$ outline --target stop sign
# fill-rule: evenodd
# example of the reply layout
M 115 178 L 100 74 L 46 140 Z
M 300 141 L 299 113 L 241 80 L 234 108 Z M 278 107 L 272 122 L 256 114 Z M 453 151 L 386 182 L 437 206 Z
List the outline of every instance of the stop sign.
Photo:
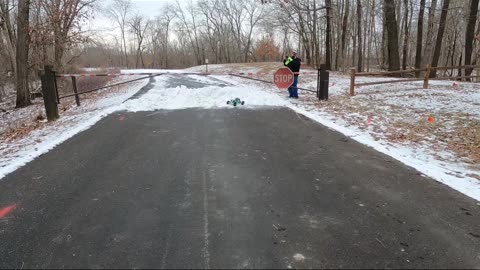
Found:
M 290 69 L 285 67 L 286 68 L 281 68 L 274 73 L 274 82 L 277 87 L 281 89 L 285 89 L 290 87 L 293 84 L 294 80 L 294 74 Z

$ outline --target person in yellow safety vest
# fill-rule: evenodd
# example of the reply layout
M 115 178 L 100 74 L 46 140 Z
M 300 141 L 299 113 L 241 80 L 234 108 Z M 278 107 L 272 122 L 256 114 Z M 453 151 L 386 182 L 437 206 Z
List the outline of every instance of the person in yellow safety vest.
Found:
M 301 66 L 301 59 L 297 57 L 297 53 L 296 52 L 292 52 L 292 56 L 290 56 L 285 59 L 284 58 L 283 64 L 291 70 L 294 74 L 294 81 L 291 87 L 288 89 L 290 98 L 297 98 L 298 100 L 298 78 Z

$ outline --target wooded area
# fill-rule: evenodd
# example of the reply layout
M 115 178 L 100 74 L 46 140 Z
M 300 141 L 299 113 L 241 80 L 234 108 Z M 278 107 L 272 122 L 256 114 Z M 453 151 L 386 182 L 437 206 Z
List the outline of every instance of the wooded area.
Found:
M 294 50 L 299 52 L 305 64 L 316 67 L 325 62 L 327 69 L 346 72 L 353 66 L 359 71 L 402 70 L 425 67 L 428 63 L 433 67 L 441 66 L 476 65 L 480 54 L 480 22 L 478 18 L 479 0 L 301 0 L 294 1 L 280 0 L 213 0 L 183 1 L 173 0 L 162 7 L 155 18 L 149 18 L 137 11 L 133 2 L 126 0 L 101 1 L 91 0 L 0 0 L 0 62 L 0 100 L 2 96 L 2 85 L 9 80 L 16 83 L 18 107 L 29 105 L 29 81 L 38 80 L 38 71 L 46 64 L 53 65 L 55 70 L 59 72 L 77 67 L 175 68 L 202 65 L 208 58 L 212 64 L 263 61 L 281 61 L 282 57 Z M 106 16 L 113 27 L 110 31 L 86 31 L 85 24 L 95 16 Z M 469 75 L 472 70 L 449 70 L 441 70 L 443 76 Z M 434 68 L 431 77 L 438 76 Z

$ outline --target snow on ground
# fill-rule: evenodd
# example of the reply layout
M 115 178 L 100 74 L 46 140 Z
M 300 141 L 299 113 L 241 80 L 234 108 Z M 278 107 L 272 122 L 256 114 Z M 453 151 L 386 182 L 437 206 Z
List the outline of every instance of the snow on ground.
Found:
M 48 123 L 44 120 L 29 119 L 28 121 L 34 121 L 34 126 L 30 126 L 23 134 L 17 129 L 9 133 L 0 134 L 0 179 L 55 147 L 78 133 L 87 129 L 109 114 L 117 110 L 120 105 L 127 99 L 137 92 L 148 83 L 148 78 L 131 84 L 127 87 L 115 87 L 85 96 L 81 98 L 82 106 L 78 108 L 75 104 L 73 99 L 62 100 L 60 107 L 60 119 L 52 123 Z M 25 108 L 16 110 L 8 114 L 10 121 L 17 116 L 20 122 L 27 121 L 21 116 L 28 115 L 43 114 L 43 104 L 36 102 L 39 104 Z M 111 83 L 119 82 L 120 81 L 116 80 Z
M 237 64 L 229 64 L 221 65 L 223 64 L 215 65 L 208 65 L 208 72 L 213 72 L 232 73 L 236 72 L 251 73 L 270 71 L 270 68 L 273 63 L 256 63 L 255 67 L 250 64 L 239 63 Z M 203 66 L 198 66 L 186 69 L 186 70 L 194 72 L 206 72 L 206 65 L 201 65 Z
M 178 74 L 185 73 L 185 70 L 172 70 L 154 69 L 136 69 L 132 70 L 121 70 L 120 74 L 150 74 L 161 73 Z
M 111 95 L 107 98 L 78 108 L 67 108 L 58 122 L 45 124 L 23 139 L 0 143 L 0 178 L 78 132 L 86 129 L 107 114 L 117 110 L 138 111 L 151 111 L 159 109 L 208 108 L 234 108 L 225 102 L 233 97 L 238 97 L 246 101 L 246 106 L 251 108 L 259 106 L 285 106 L 322 124 L 394 158 L 430 177 L 480 201 L 480 118 L 479 89 L 478 84 L 468 83 L 455 83 L 444 81 L 431 81 L 431 88 L 427 90 L 421 89 L 422 82 L 380 85 L 357 88 L 355 97 L 348 97 L 349 77 L 339 73 L 331 72 L 330 83 L 330 101 L 317 101 L 314 93 L 300 91 L 301 100 L 286 99 L 286 90 L 279 90 L 269 84 L 223 75 L 203 76 L 190 74 L 187 78 L 205 85 L 201 88 L 190 88 L 186 85 L 169 86 L 169 79 L 183 72 L 203 72 L 205 66 L 182 70 L 139 70 L 121 71 L 125 73 L 168 73 L 172 74 L 156 77 L 155 87 L 138 99 L 129 100 L 122 104 L 118 105 L 147 82 L 141 83 L 124 91 L 122 95 Z M 262 63 L 256 64 L 210 65 L 209 70 L 215 72 L 271 72 L 280 67 L 282 63 Z M 316 76 L 300 76 L 300 86 L 314 90 L 316 86 Z M 358 78 L 358 82 L 385 80 L 385 78 Z M 271 75 L 264 75 L 260 79 L 271 80 Z
M 273 93 L 269 93 L 255 87 L 247 88 L 238 85 L 222 87 L 223 86 L 211 86 L 195 89 L 190 89 L 183 85 L 172 88 L 165 87 L 164 81 L 171 79 L 169 76 L 163 76 L 156 79 L 155 87 L 149 91 L 138 100 L 130 100 L 125 103 L 125 110 L 133 112 L 144 111 L 151 111 L 161 109 L 171 110 L 189 108 L 233 108 L 233 105 L 227 105 L 227 101 L 237 97 L 246 102 L 245 107 L 272 106 L 283 106 L 287 104 L 286 100 Z M 215 84 L 215 82 L 205 77 L 189 76 L 203 82 L 207 82 Z
M 407 165 L 415 168 L 421 172 L 473 198 L 480 200 L 480 87 L 477 83 L 441 81 L 430 81 L 430 89 L 422 89 L 423 82 L 411 82 L 396 84 L 386 84 L 356 88 L 356 97 L 348 96 L 350 76 L 331 71 L 329 86 L 330 98 L 328 102 L 316 100 L 315 93 L 301 92 L 301 99 L 297 101 L 289 100 L 286 106 L 381 152 L 391 156 Z M 241 84 L 248 88 L 253 87 L 261 87 L 264 91 L 285 96 L 287 91 L 277 89 L 270 85 L 248 80 L 225 76 L 212 76 L 234 84 Z M 244 72 L 245 63 L 229 65 L 209 66 L 210 71 Z M 280 63 L 253 64 L 252 72 L 272 72 L 282 66 Z M 316 90 L 316 76 L 300 76 L 300 87 Z M 396 78 L 386 78 L 358 77 L 357 83 L 392 80 Z M 271 75 L 255 77 L 266 80 L 272 80 Z M 188 70 L 199 70 L 203 67 L 195 67 Z

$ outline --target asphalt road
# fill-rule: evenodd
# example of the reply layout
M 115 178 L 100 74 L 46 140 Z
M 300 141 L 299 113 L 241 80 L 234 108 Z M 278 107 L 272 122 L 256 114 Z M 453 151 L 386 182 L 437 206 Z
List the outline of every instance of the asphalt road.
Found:
M 0 181 L 0 208 L 16 204 L 16 209 L 0 220 L 0 268 L 480 268 L 480 208 L 477 202 L 430 179 L 388 157 L 376 152 L 287 109 L 281 108 L 264 108 L 256 110 L 238 108 L 215 110 L 194 109 L 137 113 L 115 113 Z

